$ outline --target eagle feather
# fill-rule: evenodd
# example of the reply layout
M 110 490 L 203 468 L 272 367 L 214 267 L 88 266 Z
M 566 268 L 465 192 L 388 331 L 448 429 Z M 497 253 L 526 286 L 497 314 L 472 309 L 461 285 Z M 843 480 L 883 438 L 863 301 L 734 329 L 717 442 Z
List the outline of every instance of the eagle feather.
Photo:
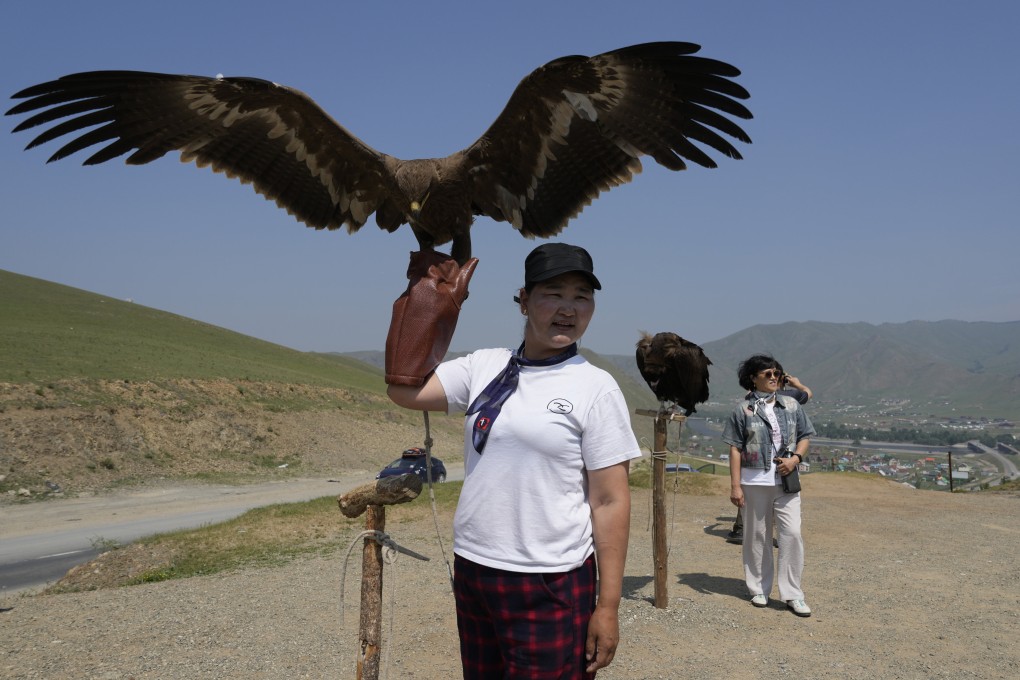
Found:
M 636 360 L 639 371 L 660 402 L 671 402 L 683 408 L 688 416 L 695 413 L 697 404 L 707 401 L 709 397 L 709 367 L 712 363 L 699 346 L 670 331 L 653 335 L 644 332 L 636 347 Z
M 691 43 L 659 42 L 631 46 L 591 57 L 571 56 L 553 60 L 522 79 L 502 112 L 483 135 L 468 148 L 441 159 L 401 160 L 371 148 L 339 124 L 302 92 L 261 79 L 242 77 L 211 77 L 130 71 L 96 71 L 72 74 L 22 90 L 12 97 L 25 100 L 7 111 L 7 115 L 33 114 L 14 128 L 15 133 L 55 122 L 27 145 L 28 150 L 66 135 L 76 135 L 49 157 L 52 162 L 96 145 L 106 144 L 83 161 L 88 166 L 128 154 L 127 164 L 146 164 L 176 150 L 182 159 L 241 180 L 312 228 L 357 232 L 375 212 L 378 226 L 389 231 L 409 223 L 422 249 L 452 243 L 452 255 L 463 263 L 470 255 L 470 229 L 476 214 L 511 223 L 525 238 L 553 236 L 602 192 L 630 181 L 641 169 L 640 156 L 648 155 L 670 170 L 684 170 L 689 162 L 711 168 L 717 166 L 701 145 L 736 160 L 742 157 L 728 138 L 750 144 L 750 137 L 732 120 L 753 117 L 741 101 L 750 96 L 734 79 L 740 72 L 729 64 L 695 55 L 701 48 Z

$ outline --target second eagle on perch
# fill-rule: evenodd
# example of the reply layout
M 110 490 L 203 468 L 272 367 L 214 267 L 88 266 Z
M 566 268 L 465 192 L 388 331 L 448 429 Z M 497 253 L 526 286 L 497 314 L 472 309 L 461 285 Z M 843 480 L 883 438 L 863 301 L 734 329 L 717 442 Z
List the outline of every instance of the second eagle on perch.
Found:
M 628 182 L 641 170 L 640 156 L 647 155 L 669 170 L 684 170 L 688 161 L 709 168 L 717 165 L 697 143 L 737 160 L 742 156 L 726 137 L 750 144 L 750 137 L 730 118 L 751 119 L 751 114 L 741 101 L 750 95 L 733 80 L 741 72 L 727 63 L 694 55 L 701 47 L 684 42 L 658 42 L 631 46 L 593 56 L 566 56 L 550 62 L 524 77 L 491 127 L 474 144 L 445 158 L 402 160 L 373 149 L 331 118 L 311 98 L 297 90 L 263 80 L 243 77 L 210 77 L 129 71 L 99 71 L 74 74 L 24 89 L 13 96 L 25 100 L 8 111 L 8 116 L 36 112 L 16 126 L 16 132 L 59 121 L 33 139 L 27 148 L 81 132 L 49 157 L 55 161 L 99 143 L 105 145 L 83 162 L 90 166 L 127 154 L 127 164 L 145 164 L 177 150 L 182 159 L 241 180 L 312 228 L 356 232 L 374 212 L 378 226 L 391 233 L 407 222 L 423 251 L 452 241 L 451 255 L 463 264 L 471 255 L 470 228 L 477 214 L 508 222 L 526 238 L 554 236 L 601 192 Z
M 636 350 L 636 360 L 639 371 L 662 405 L 671 402 L 684 409 L 687 416 L 696 412 L 696 405 L 709 399 L 709 367 L 712 363 L 699 346 L 670 331 L 654 334 L 643 333 Z

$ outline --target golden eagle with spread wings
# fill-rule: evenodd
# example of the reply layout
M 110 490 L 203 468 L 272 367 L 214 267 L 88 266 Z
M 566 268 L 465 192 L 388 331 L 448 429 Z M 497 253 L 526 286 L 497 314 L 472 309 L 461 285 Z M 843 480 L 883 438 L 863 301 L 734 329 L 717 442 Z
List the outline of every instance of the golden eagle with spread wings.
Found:
M 712 363 L 701 347 L 672 332 L 663 332 L 653 335 L 644 332 L 636 347 L 636 360 L 639 371 L 660 402 L 672 402 L 684 409 L 687 416 L 695 413 L 697 404 L 707 401 L 709 397 L 709 367 Z
M 669 170 L 684 170 L 688 161 L 709 168 L 717 166 L 699 144 L 736 160 L 742 157 L 727 137 L 750 144 L 749 136 L 731 119 L 752 117 L 741 101 L 750 95 L 733 80 L 741 72 L 729 64 L 696 55 L 699 45 L 679 42 L 658 42 L 631 46 L 590 57 L 569 55 L 540 67 L 523 79 L 494 123 L 474 144 L 445 158 L 402 160 L 371 148 L 330 117 L 304 93 L 269 81 L 243 77 L 209 77 L 128 71 L 99 71 L 74 74 L 24 89 L 12 97 L 25 100 L 7 111 L 8 116 L 36 112 L 16 126 L 16 132 L 56 122 L 30 142 L 28 149 L 66 135 L 77 135 L 49 157 L 51 162 L 95 145 L 105 145 L 86 159 L 84 165 L 98 164 L 129 153 L 127 164 L 145 164 L 177 150 L 181 159 L 239 179 L 312 228 L 356 232 L 374 212 L 378 226 L 391 233 L 407 222 L 423 250 L 451 242 L 451 255 L 463 264 L 471 255 L 470 229 L 476 214 L 511 223 L 526 238 L 554 236 L 601 192 L 630 181 L 641 169 L 640 157 L 647 154 Z

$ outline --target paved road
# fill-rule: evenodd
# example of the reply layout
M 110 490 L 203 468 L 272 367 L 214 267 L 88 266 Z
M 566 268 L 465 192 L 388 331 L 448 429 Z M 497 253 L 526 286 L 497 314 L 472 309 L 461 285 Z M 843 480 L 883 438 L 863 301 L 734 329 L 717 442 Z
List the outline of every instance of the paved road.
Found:
M 0 525 L 0 592 L 6 594 L 39 587 L 58 580 L 73 566 L 90 560 L 112 544 L 123 545 L 152 534 L 197 527 L 233 518 L 252 508 L 278 503 L 302 501 L 341 493 L 372 480 L 373 475 L 366 473 L 336 480 L 302 479 L 239 487 L 216 485 L 141 489 L 85 498 L 63 499 L 3 507 Z
M 1011 457 L 1002 454 L 994 450 L 989 450 L 989 454 L 996 459 L 1003 465 L 1004 475 L 1010 479 L 1015 479 L 1020 477 L 1020 470 L 1017 465 Z
M 245 486 L 211 485 L 145 487 L 106 495 L 3 506 L 0 524 L 0 595 L 36 589 L 58 580 L 72 567 L 90 560 L 112 545 L 125 545 L 146 536 L 226 521 L 254 508 L 280 503 L 305 501 L 326 496 L 338 496 L 358 486 L 374 481 L 374 473 L 363 472 L 334 479 L 298 479 Z M 463 480 L 463 464 L 455 463 L 447 465 L 449 481 Z

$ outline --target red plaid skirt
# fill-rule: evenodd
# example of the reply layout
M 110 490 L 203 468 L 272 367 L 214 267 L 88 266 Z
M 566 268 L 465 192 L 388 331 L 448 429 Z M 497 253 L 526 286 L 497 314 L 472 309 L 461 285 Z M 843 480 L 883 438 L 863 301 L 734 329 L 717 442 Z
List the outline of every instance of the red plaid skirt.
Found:
M 596 602 L 596 570 L 594 556 L 589 557 L 579 568 L 563 573 L 521 573 L 489 568 L 455 555 L 454 589 L 464 678 L 470 680 L 516 679 L 543 680 L 591 679 L 595 674 L 585 672 L 585 646 L 588 625 Z

